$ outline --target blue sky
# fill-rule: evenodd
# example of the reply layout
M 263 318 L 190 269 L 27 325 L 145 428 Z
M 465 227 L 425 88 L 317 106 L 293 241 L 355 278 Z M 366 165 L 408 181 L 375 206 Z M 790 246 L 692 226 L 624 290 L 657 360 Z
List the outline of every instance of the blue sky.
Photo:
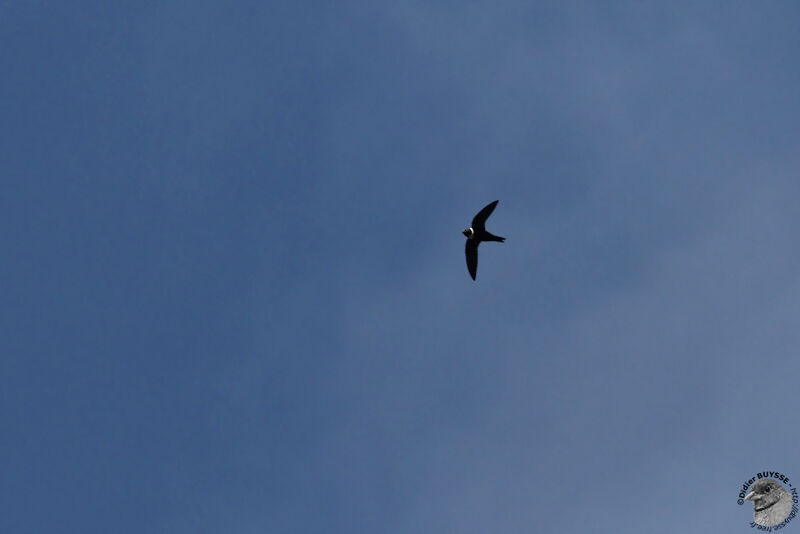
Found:
M 747 532 L 752 510 L 735 504 L 740 484 L 760 470 L 778 470 L 800 479 L 798 410 L 800 337 L 800 209 L 799 8 L 790 2 L 664 3 L 496 2 L 74 2 L 69 5 L 11 0 L 0 7 L 2 234 L 0 344 L 0 530 L 7 532 L 632 532 Z M 508 242 L 484 245 L 476 283 L 466 273 L 461 232 L 481 206 L 501 200 L 487 227 Z

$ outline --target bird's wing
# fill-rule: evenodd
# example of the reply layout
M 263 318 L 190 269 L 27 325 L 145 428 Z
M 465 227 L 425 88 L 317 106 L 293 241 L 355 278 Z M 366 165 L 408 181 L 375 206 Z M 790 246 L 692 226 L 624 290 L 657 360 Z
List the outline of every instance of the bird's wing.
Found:
M 488 218 L 496 207 L 498 200 L 496 200 L 484 207 L 473 219 L 472 224 L 472 228 L 476 230 L 480 229 L 484 229 L 485 223 Z
M 479 242 L 469 238 L 466 242 L 465 251 L 468 270 L 473 280 L 475 280 L 476 276 L 478 261 L 478 248 Z

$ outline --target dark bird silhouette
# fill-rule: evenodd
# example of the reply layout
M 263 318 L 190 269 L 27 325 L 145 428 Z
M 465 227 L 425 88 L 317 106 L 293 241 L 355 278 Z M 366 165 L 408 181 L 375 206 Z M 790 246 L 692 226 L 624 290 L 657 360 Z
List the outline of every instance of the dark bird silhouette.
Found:
M 467 266 L 472 279 L 475 280 L 476 276 L 478 260 L 478 246 L 483 241 L 491 241 L 504 242 L 506 238 L 493 235 L 484 229 L 486 221 L 496 207 L 498 199 L 486 206 L 473 218 L 471 227 L 466 229 L 462 232 L 467 238 L 465 250 Z
M 758 481 L 752 486 L 752 491 L 744 498 L 753 502 L 754 506 L 754 522 L 763 526 L 772 526 L 777 525 L 783 521 L 789 514 L 792 508 L 792 496 L 777 480 L 765 478 Z

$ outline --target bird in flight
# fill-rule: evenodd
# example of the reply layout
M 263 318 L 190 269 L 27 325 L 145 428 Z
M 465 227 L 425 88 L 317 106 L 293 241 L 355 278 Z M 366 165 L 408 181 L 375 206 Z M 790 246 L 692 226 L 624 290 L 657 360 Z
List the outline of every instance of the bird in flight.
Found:
M 484 229 L 486 221 L 493 211 L 498 203 L 497 199 L 486 206 L 473 218 L 471 227 L 466 229 L 462 232 L 467 238 L 465 249 L 466 259 L 468 270 L 473 280 L 475 280 L 476 276 L 478 260 L 478 246 L 483 241 L 491 241 L 504 242 L 506 238 L 493 235 Z

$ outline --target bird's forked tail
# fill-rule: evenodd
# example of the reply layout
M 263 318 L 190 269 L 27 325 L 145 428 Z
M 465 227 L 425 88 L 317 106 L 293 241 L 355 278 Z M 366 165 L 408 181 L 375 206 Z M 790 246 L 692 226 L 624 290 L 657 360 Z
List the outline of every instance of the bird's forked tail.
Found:
M 486 231 L 486 236 L 483 240 L 490 241 L 504 242 L 506 238 L 498 236 L 496 236 L 487 232 Z

